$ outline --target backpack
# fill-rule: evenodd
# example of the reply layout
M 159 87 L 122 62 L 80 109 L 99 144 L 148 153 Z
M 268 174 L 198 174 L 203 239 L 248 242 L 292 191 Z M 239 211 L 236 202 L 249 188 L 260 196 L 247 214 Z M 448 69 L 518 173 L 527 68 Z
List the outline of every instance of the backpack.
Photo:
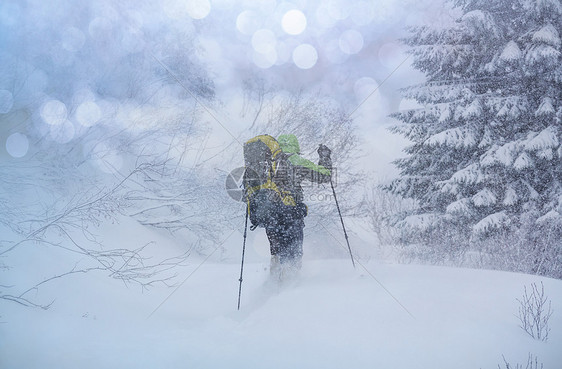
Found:
M 297 206 L 295 199 L 291 192 L 283 189 L 280 183 L 287 180 L 288 173 L 286 169 L 287 157 L 282 151 L 276 139 L 269 135 L 259 135 L 247 141 L 243 146 L 245 166 L 245 170 L 243 178 L 243 184 L 250 218 L 253 228 L 273 226 L 283 221 L 283 216 L 291 216 Z

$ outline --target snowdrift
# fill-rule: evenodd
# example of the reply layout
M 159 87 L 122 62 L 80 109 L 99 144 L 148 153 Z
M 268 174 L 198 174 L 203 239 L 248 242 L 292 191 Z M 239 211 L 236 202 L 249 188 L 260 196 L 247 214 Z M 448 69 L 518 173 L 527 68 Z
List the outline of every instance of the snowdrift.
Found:
M 239 265 L 233 262 L 206 262 L 194 257 L 181 272 L 179 288 L 156 288 L 144 293 L 135 288 L 125 288 L 117 281 L 95 274 L 87 274 L 61 280 L 41 291 L 57 297 L 50 310 L 24 308 L 4 301 L 0 302 L 0 368 L 27 368 L 325 368 L 497 368 L 499 364 L 505 366 L 502 356 L 513 366 L 519 363 L 525 366 L 529 353 L 547 368 L 558 368 L 562 360 L 562 281 L 512 273 L 407 265 L 389 265 L 364 261 L 354 270 L 349 259 L 306 260 L 299 278 L 282 286 L 276 286 L 268 281 L 268 259 L 255 256 L 246 264 L 240 312 L 236 310 Z M 547 342 L 534 340 L 519 327 L 517 298 L 521 297 L 524 285 L 541 281 L 552 304 L 551 333 Z

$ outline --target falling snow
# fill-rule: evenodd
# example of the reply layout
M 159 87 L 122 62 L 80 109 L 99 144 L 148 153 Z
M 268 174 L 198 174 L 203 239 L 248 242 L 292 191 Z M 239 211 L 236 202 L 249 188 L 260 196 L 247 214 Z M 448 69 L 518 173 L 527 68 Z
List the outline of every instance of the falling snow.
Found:
M 560 243 L 562 222 L 561 165 L 562 4 L 554 0 L 482 1 L 403 0 L 399 1 L 164 0 L 160 2 L 3 0 L 0 4 L 0 332 L 0 366 L 55 368 L 253 367 L 391 368 L 497 368 L 504 354 L 517 367 L 531 350 L 547 368 L 560 363 L 560 316 L 553 315 L 551 342 L 532 342 L 517 325 L 514 308 L 524 283 L 544 281 L 555 311 L 560 311 L 562 294 L 561 279 Z M 245 202 L 229 198 L 224 179 L 243 164 L 241 144 L 255 134 L 289 132 L 300 136 L 302 156 L 315 160 L 320 142 L 331 147 L 337 176 L 332 185 L 307 188 L 305 255 L 301 277 L 280 285 L 269 280 L 269 243 L 263 230 L 244 231 Z M 246 259 L 241 311 L 235 311 L 243 239 Z M 415 262 L 507 270 L 518 273 L 416 266 Z M 345 241 L 350 240 L 356 269 L 351 265 Z M 342 234 L 343 221 L 351 232 Z M 508 16 L 494 14 L 501 7 Z

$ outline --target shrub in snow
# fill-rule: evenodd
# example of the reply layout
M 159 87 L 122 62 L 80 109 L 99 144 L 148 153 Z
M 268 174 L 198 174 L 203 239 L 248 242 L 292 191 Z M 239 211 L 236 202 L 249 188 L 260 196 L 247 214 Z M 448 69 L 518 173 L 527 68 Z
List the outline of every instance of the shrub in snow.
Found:
M 522 299 L 517 299 L 520 305 L 518 313 L 518 317 L 521 323 L 520 327 L 532 337 L 538 340 L 547 341 L 550 330 L 549 325 L 549 320 L 552 314 L 551 306 L 551 302 L 545 295 L 543 283 L 541 281 L 541 288 L 539 289 L 536 283 L 531 284 L 530 292 L 525 285 L 524 290 L 524 294 Z
M 529 268 L 516 267 L 527 271 L 562 278 L 562 264 L 559 257 L 562 235 L 562 77 L 562 5 L 559 1 L 517 0 L 507 2 L 500 0 L 457 0 L 453 3 L 464 13 L 455 23 L 447 27 L 424 26 L 411 29 L 411 34 L 405 41 L 411 48 L 414 67 L 426 74 L 426 82 L 403 90 L 405 97 L 418 101 L 423 107 L 399 112 L 393 115 L 400 123 L 391 129 L 413 142 L 406 150 L 407 156 L 395 162 L 402 174 L 386 188 L 393 193 L 414 200 L 419 204 L 419 209 L 402 217 L 402 239 L 414 243 L 425 240 L 434 248 L 450 249 L 440 243 L 456 244 L 461 249 L 493 255 L 534 255 L 526 258 Z M 516 233 L 519 240 L 499 252 L 500 246 L 512 241 Z M 503 261 L 490 258 L 487 266 L 499 266 Z M 431 227 L 426 215 L 431 214 Z M 495 243 L 498 250 L 490 250 Z
M 510 369 L 543 369 L 543 364 L 538 362 L 538 358 L 535 356 L 533 359 L 533 355 L 529 353 L 528 359 L 525 367 L 522 365 L 518 363 L 514 366 L 509 363 L 503 355 L 502 356 L 504 362 L 504 366 L 503 367 L 499 365 L 498 364 L 498 369 L 503 369 L 501 368 Z
M 9 269 L 26 270 L 17 259 L 19 250 L 26 250 L 32 260 L 40 258 L 44 248 L 68 255 L 67 265 L 56 265 L 56 277 L 43 277 L 30 285 L 0 286 L 0 297 L 28 305 L 35 305 L 28 299 L 37 286 L 70 274 L 99 271 L 128 283 L 139 282 L 144 289 L 156 279 L 168 284 L 168 274 L 189 248 L 207 244 L 216 245 L 219 237 L 223 239 L 223 226 L 216 209 L 221 208 L 218 198 L 224 187 L 204 177 L 197 167 L 209 133 L 203 128 L 201 102 L 214 99 L 214 86 L 196 50 L 199 44 L 190 22 L 170 24 L 168 17 L 153 4 L 137 4 L 134 17 L 116 4 L 93 2 L 63 2 L 51 10 L 47 7 L 26 17 L 19 18 L 20 8 L 30 5 L 22 0 L 21 5 L 1 6 L 4 17 L 22 20 L 15 27 L 0 21 L 0 35 L 9 47 L 2 49 L 0 126 L 13 129 L 11 121 L 18 122 L 18 131 L 25 132 L 25 152 L 13 149 L 10 153 L 20 161 L 4 160 L 0 163 L 0 264 L 1 280 L 7 281 Z M 103 223 L 115 222 L 125 216 L 133 217 L 141 223 L 184 236 L 186 249 L 178 252 L 179 259 L 160 260 L 149 247 L 151 240 L 141 241 L 129 249 L 100 238 L 96 228 Z M 151 24 L 140 22 L 131 27 L 132 18 L 142 19 L 142 14 L 150 14 Z
M 492 214 L 486 217 L 473 226 L 473 232 L 479 235 L 483 235 L 489 232 L 495 231 L 497 229 L 509 224 L 509 218 L 504 211 Z

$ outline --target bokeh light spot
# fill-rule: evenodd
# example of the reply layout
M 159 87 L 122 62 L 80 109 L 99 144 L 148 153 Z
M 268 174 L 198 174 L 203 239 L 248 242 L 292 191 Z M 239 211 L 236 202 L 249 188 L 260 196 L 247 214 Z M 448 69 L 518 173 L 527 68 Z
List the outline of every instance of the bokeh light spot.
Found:
M 326 3 L 326 9 L 328 13 L 333 19 L 338 20 L 344 20 L 349 16 L 351 9 L 349 2 L 345 1 L 331 0 Z
M 164 0 L 161 5 L 167 17 L 171 19 L 182 19 L 189 15 L 187 13 L 187 8 L 184 3 L 182 3 L 176 0 Z
M 292 55 L 293 61 L 298 68 L 303 69 L 310 69 L 317 63 L 318 55 L 316 49 L 312 45 L 308 44 L 301 44 L 295 48 Z
M 247 10 L 240 13 L 237 18 L 236 22 L 236 26 L 239 31 L 243 34 L 248 35 L 253 35 L 261 26 L 261 22 L 259 14 L 251 10 Z
M 236 1 L 237 0 L 211 0 L 212 4 L 212 5 L 215 9 L 226 10 L 231 8 L 235 5 Z
M 362 35 L 358 31 L 354 30 L 347 30 L 340 36 L 339 40 L 339 44 L 341 51 L 347 54 L 355 54 L 359 52 L 363 47 L 364 41 Z
M 378 54 L 380 63 L 384 66 L 389 69 L 393 69 L 397 67 L 401 63 L 405 57 L 401 51 L 401 47 L 394 43 L 386 43 L 380 47 Z
M 357 80 L 354 84 L 354 92 L 358 100 L 362 101 L 367 98 L 375 98 L 377 97 L 372 95 L 380 95 L 380 91 L 378 91 L 378 84 L 373 78 L 367 77 L 362 77 Z
M 267 29 L 260 29 L 253 34 L 251 42 L 254 50 L 259 53 L 268 53 L 275 49 L 276 45 L 276 36 L 271 30 Z
M 187 4 L 187 11 L 190 17 L 194 19 L 202 19 L 208 16 L 211 10 L 211 3 L 207 0 L 188 0 L 186 6 Z
M 87 101 L 79 105 L 76 111 L 76 119 L 82 126 L 89 127 L 93 125 L 98 122 L 101 117 L 101 111 L 99 107 L 95 102 L 91 101 Z
M 6 143 L 6 150 L 8 154 L 15 158 L 20 158 L 26 155 L 28 151 L 29 147 L 29 142 L 27 136 L 23 134 L 19 133 L 14 133 L 7 138 Z
M 47 124 L 52 125 L 59 125 L 63 123 L 67 118 L 67 109 L 65 104 L 60 101 L 56 100 L 49 100 L 41 107 L 41 111 L 40 113 L 42 118 Z
M 288 34 L 293 35 L 297 35 L 302 33 L 306 28 L 307 24 L 307 20 L 304 14 L 298 10 L 294 9 L 285 13 L 285 15 L 283 16 L 281 24 L 284 31 Z

